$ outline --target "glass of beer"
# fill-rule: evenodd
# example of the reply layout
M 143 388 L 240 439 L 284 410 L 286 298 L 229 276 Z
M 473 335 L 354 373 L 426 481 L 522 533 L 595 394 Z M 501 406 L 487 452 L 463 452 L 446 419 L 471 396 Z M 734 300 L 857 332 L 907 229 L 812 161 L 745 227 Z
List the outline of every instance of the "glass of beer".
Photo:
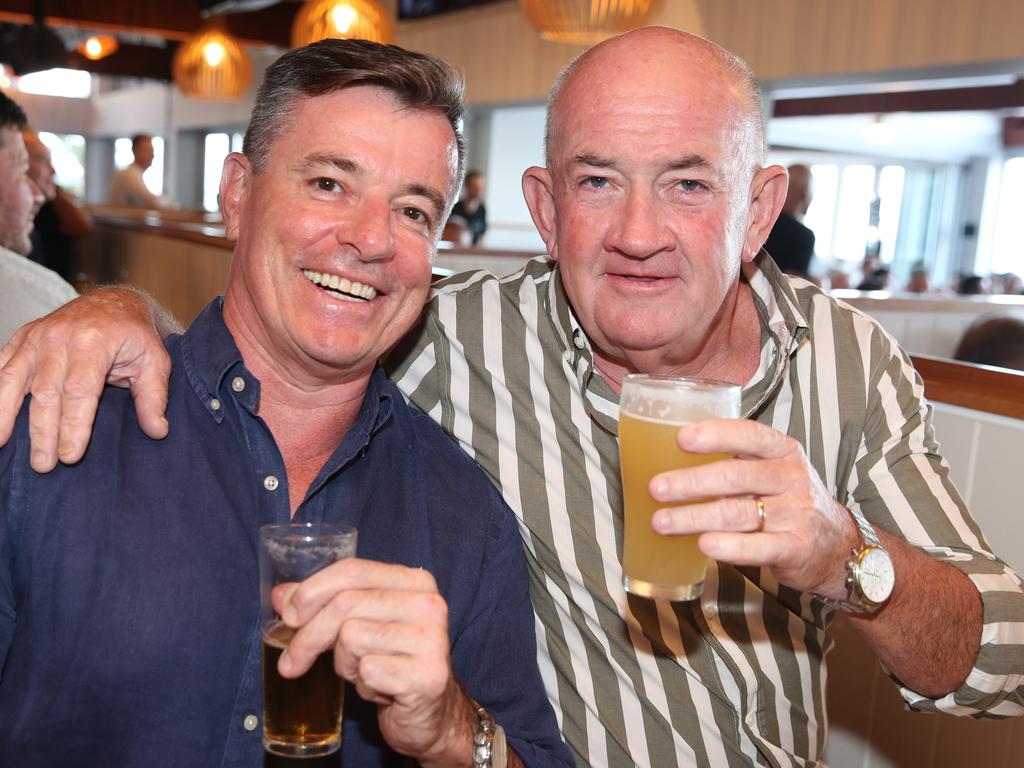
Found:
M 677 429 L 691 423 L 713 418 L 739 418 L 741 387 L 732 384 L 700 379 L 632 374 L 624 378 L 620 398 L 619 436 L 624 505 L 624 536 L 623 557 L 624 587 L 627 592 L 645 597 L 684 600 L 699 598 L 702 593 L 707 561 L 697 546 L 698 535 L 661 535 L 652 528 L 654 511 L 667 505 L 655 501 L 648 492 L 651 479 L 661 472 L 700 465 L 729 457 L 724 454 L 693 454 L 680 449 L 676 441 Z
M 338 560 L 356 555 L 357 530 L 344 525 L 327 523 L 289 523 L 263 526 L 260 530 L 260 576 L 262 651 L 262 676 L 264 699 L 263 742 L 265 749 L 271 753 L 293 757 L 315 757 L 333 753 L 340 748 L 344 681 L 334 672 L 333 649 L 320 654 L 311 668 L 299 678 L 285 679 L 277 672 L 278 659 L 296 631 L 283 623 L 271 605 L 271 591 L 277 584 L 301 581 Z

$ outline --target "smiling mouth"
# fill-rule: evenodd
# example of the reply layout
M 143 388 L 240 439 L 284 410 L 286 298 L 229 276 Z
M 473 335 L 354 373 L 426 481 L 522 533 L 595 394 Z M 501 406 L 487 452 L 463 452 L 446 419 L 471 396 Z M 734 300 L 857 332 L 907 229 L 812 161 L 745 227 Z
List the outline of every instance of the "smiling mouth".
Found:
M 378 295 L 377 290 L 371 286 L 352 281 L 338 275 L 318 272 L 311 270 L 303 270 L 303 274 L 315 285 L 343 300 L 356 301 L 371 301 Z

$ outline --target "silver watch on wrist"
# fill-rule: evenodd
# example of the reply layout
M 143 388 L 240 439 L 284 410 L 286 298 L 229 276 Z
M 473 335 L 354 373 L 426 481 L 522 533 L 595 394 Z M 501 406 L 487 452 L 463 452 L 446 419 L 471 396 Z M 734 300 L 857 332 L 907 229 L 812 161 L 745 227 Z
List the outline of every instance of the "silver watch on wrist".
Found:
M 815 595 L 818 599 L 845 612 L 862 614 L 876 612 L 891 596 L 895 583 L 895 574 L 892 561 L 888 552 L 882 545 L 873 528 L 863 516 L 851 511 L 861 539 L 859 545 L 852 550 L 850 559 L 846 563 L 847 576 L 846 578 L 847 598 L 843 601 Z
M 473 758 L 473 768 L 507 768 L 507 745 L 504 731 L 501 726 L 496 723 L 487 709 L 474 702 L 476 723 L 474 735 Z

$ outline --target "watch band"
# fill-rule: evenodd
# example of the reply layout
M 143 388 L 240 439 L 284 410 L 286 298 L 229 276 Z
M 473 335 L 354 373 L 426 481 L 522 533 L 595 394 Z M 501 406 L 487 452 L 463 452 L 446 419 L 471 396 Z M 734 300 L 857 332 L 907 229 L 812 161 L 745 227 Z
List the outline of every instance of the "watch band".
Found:
M 502 727 L 496 723 L 487 709 L 474 702 L 475 707 L 476 725 L 474 736 L 473 763 L 473 768 L 507 768 L 507 745 L 504 731 Z

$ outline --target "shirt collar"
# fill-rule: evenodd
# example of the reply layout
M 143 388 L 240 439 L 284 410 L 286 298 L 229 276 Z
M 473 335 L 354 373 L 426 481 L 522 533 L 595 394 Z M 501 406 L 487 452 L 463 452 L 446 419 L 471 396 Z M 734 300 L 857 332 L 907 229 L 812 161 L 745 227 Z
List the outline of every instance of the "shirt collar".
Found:
M 181 340 L 184 371 L 191 389 L 217 424 L 223 420 L 225 411 L 222 402 L 228 375 L 234 382 L 235 376 L 243 378 L 246 387 L 235 397 L 254 414 L 259 401 L 259 381 L 246 369 L 240 352 L 223 318 L 223 297 L 218 297 L 209 303 L 185 332 Z M 349 432 L 364 435 L 366 440 L 390 418 L 393 406 L 387 378 L 378 364 L 368 382 L 366 393 L 356 420 Z
M 751 288 L 761 328 L 761 356 L 758 370 L 744 389 L 743 413 L 749 414 L 759 409 L 781 382 L 786 367 L 782 360 L 793 356 L 809 333 L 809 325 L 790 281 L 781 272 L 763 249 L 755 260 L 742 266 L 742 271 Z M 573 369 L 581 387 L 597 410 L 612 414 L 602 401 L 617 404 L 617 398 L 606 383 L 594 370 L 592 346 L 569 303 L 558 263 L 554 261 L 544 306 L 563 351 L 563 358 Z M 588 397 L 592 393 L 599 396 L 595 399 Z M 613 414 L 617 420 L 617 407 Z

